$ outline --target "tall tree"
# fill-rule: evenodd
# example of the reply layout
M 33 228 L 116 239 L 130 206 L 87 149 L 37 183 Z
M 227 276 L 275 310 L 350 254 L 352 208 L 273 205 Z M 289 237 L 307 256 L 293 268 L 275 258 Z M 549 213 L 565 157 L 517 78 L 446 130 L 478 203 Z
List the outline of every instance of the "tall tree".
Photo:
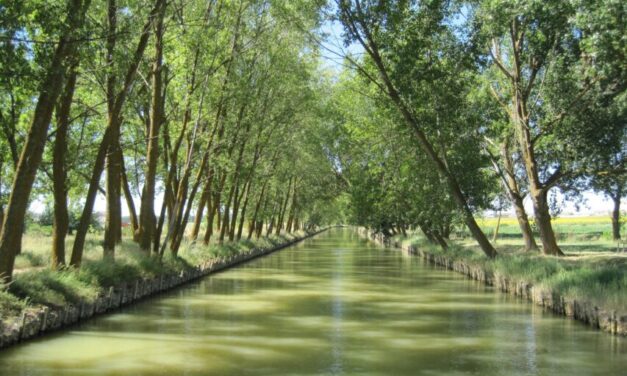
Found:
M 65 25 L 43 80 L 34 113 L 32 122 L 18 163 L 6 212 L 6 217 L 0 235 L 0 279 L 10 281 L 12 277 L 15 255 L 21 251 L 22 227 L 36 173 L 42 159 L 47 133 L 55 104 L 62 89 L 66 76 L 69 60 L 77 54 L 78 48 L 77 42 L 81 37 L 85 14 L 89 6 L 90 0 L 73 0 L 68 3 Z
M 446 47 L 438 44 L 447 34 L 443 23 L 446 4 L 437 1 L 417 8 L 413 1 L 393 4 L 387 2 L 351 0 L 337 0 L 338 17 L 344 26 L 348 42 L 358 42 L 367 54 L 375 71 L 373 72 L 366 67 L 358 66 L 358 70 L 373 83 L 391 100 L 401 114 L 406 125 L 412 132 L 419 146 L 432 162 L 435 168 L 447 183 L 452 196 L 464 219 L 464 222 L 486 256 L 491 258 L 496 256 L 496 251 L 477 223 L 467 198 L 455 175 L 448 167 L 446 160 L 438 154 L 437 147 L 427 133 L 426 124 L 421 122 L 406 99 L 407 92 L 400 91 L 399 83 L 407 82 L 406 69 L 410 63 L 415 65 L 414 69 L 422 68 L 426 71 L 414 71 L 418 80 L 426 80 L 431 72 L 427 69 L 437 57 L 427 51 L 431 48 L 442 54 L 447 54 Z M 406 39 L 401 42 L 395 38 L 399 35 L 404 35 Z M 450 72 L 456 75 L 460 72 Z M 421 61 L 425 56 L 427 60 Z

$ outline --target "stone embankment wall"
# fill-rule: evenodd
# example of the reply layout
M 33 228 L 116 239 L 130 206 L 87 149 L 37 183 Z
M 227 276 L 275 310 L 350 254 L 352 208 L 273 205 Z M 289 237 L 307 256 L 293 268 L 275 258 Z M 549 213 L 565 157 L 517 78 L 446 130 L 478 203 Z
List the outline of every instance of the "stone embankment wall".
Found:
M 93 302 L 82 302 L 77 305 L 70 305 L 57 309 L 53 309 L 43 306 L 26 309 L 19 320 L 10 323 L 0 321 L 0 349 L 37 336 L 65 327 L 101 314 L 113 311 L 121 307 L 161 292 L 165 291 L 210 274 L 287 247 L 326 230 L 322 229 L 271 248 L 263 249 L 255 249 L 232 256 L 212 259 L 176 274 L 162 275 L 158 278 L 137 280 L 133 283 L 123 284 L 111 287 Z
M 366 230 L 361 228 L 357 231 L 362 235 L 380 244 L 398 248 L 410 254 L 419 256 L 429 263 L 443 267 L 463 274 L 473 279 L 495 287 L 499 290 L 525 299 L 548 309 L 557 314 L 578 320 L 588 325 L 616 335 L 627 336 L 627 313 L 610 310 L 606 310 L 591 303 L 567 298 L 556 292 L 534 285 L 527 281 L 516 281 L 500 274 L 496 274 L 489 270 L 485 270 L 480 266 L 471 264 L 458 260 L 453 260 L 445 255 L 437 255 L 426 252 L 412 245 L 405 245 L 400 242 L 390 240 L 379 234 L 371 234 Z

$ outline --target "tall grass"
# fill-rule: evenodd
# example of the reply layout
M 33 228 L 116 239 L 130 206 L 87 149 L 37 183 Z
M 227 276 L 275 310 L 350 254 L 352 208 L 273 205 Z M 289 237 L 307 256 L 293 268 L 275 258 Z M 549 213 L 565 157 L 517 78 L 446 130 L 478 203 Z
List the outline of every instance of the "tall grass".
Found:
M 544 287 L 560 294 L 566 298 L 589 302 L 605 309 L 627 312 L 627 257 L 619 255 L 593 253 L 592 256 L 564 257 L 554 257 L 544 256 L 538 253 L 509 252 L 501 252 L 498 257 L 492 260 L 488 259 L 475 247 L 452 243 L 447 251 L 426 242 L 422 236 L 413 235 L 404 241 L 418 247 L 425 252 L 433 254 L 443 254 L 454 260 L 460 260 L 514 281 L 524 281 L 540 287 Z

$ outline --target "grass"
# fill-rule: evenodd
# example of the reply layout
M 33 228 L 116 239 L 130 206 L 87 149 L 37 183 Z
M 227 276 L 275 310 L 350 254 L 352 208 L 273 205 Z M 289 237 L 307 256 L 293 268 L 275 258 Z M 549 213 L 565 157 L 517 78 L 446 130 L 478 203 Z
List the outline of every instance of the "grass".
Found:
M 607 217 L 590 217 L 586 218 L 557 218 L 555 229 L 566 257 L 550 257 L 535 253 L 527 253 L 522 250 L 522 240 L 515 218 L 502 218 L 498 240 L 494 243 L 500 255 L 492 261 L 485 257 L 471 238 L 462 236 L 452 240 L 448 251 L 444 252 L 440 247 L 430 244 L 419 234 L 410 234 L 407 238 L 397 239 L 418 246 L 424 251 L 436 254 L 445 254 L 450 258 L 478 266 L 514 281 L 525 281 L 558 293 L 568 299 L 587 301 L 605 309 L 627 312 L 627 253 L 617 251 L 617 244 L 604 234 L 611 232 L 611 225 Z M 482 219 L 479 224 L 486 230 L 493 229 L 496 224 L 496 218 Z
M 9 286 L 0 286 L 0 322 L 19 315 L 28 306 L 45 305 L 51 307 L 58 307 L 82 301 L 93 301 L 111 286 L 135 281 L 139 278 L 151 279 L 166 273 L 175 273 L 208 260 L 236 254 L 256 248 L 267 248 L 282 244 L 304 234 L 304 232 L 276 235 L 253 240 L 245 240 L 205 246 L 195 242 L 184 242 L 181 246 L 178 257 L 174 257 L 167 253 L 162 260 L 145 255 L 139 248 L 137 244 L 129 240 L 124 240 L 116 251 L 115 261 L 102 260 L 101 234 L 90 234 L 86 242 L 82 266 L 79 270 L 69 269 L 54 271 L 49 269 L 50 258 L 49 254 L 51 241 L 50 232 L 45 228 L 37 227 L 34 231 L 28 232 L 24 238 L 23 251 L 16 259 L 14 279 Z M 71 251 L 73 236 L 67 239 L 67 250 Z

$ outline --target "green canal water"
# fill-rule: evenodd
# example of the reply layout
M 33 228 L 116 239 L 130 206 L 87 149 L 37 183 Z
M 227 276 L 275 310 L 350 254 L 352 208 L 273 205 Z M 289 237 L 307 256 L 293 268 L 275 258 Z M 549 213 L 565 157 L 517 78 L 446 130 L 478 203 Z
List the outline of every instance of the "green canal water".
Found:
M 361 239 L 348 230 L 335 229 L 319 235 L 294 246 L 105 316 L 48 336 L 0 352 L 0 374 L 6 375 L 403 375 L 627 375 L 627 345 L 626 340 L 590 329 L 579 323 L 552 315 L 533 305 L 501 293 L 452 272 L 424 265 L 421 260 L 396 250 L 386 250 Z

